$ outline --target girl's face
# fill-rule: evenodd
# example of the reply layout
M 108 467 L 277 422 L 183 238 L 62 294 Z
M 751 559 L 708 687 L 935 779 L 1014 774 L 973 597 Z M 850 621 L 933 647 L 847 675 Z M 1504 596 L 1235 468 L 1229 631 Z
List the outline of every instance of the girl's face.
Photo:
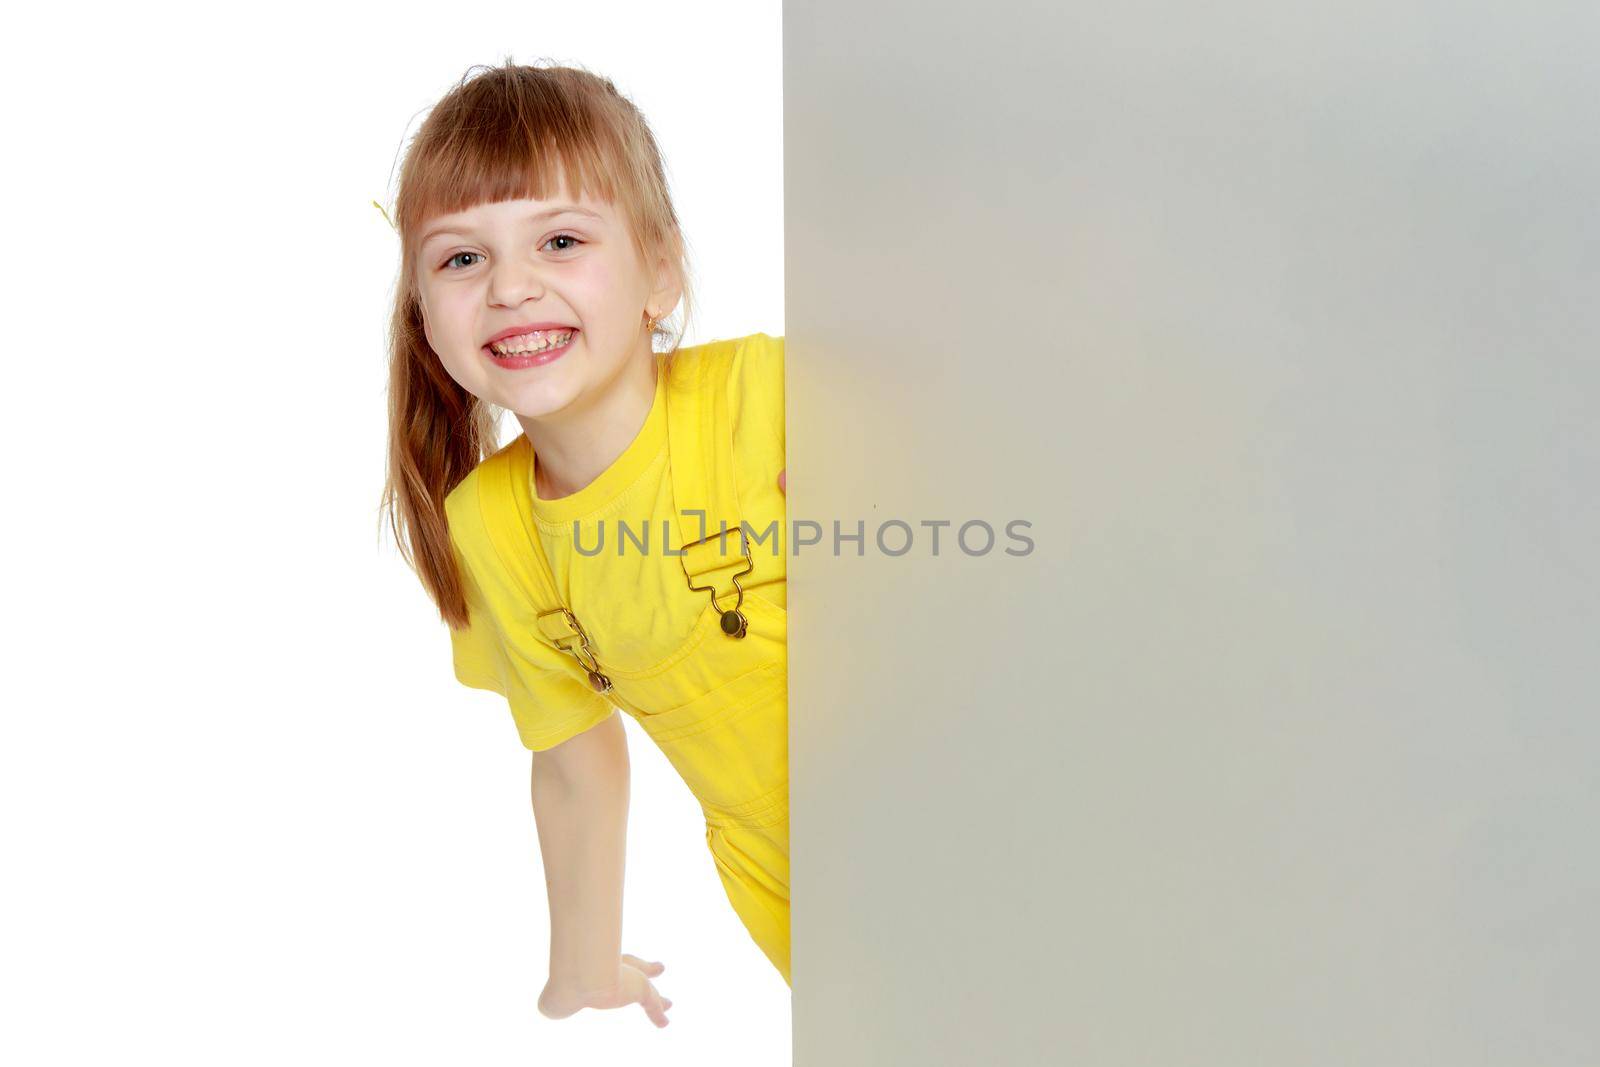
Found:
M 653 359 L 645 314 L 661 319 L 675 307 L 680 294 L 665 259 L 650 273 L 639 260 L 622 216 L 612 205 L 587 197 L 575 201 L 563 195 L 555 200 L 520 199 L 479 205 L 459 213 L 432 218 L 423 228 L 416 274 L 426 338 L 451 377 L 471 394 L 530 419 L 585 409 L 635 362 Z M 491 352 L 490 341 L 510 329 L 548 325 L 551 334 L 574 331 L 563 349 L 549 361 L 501 360 Z

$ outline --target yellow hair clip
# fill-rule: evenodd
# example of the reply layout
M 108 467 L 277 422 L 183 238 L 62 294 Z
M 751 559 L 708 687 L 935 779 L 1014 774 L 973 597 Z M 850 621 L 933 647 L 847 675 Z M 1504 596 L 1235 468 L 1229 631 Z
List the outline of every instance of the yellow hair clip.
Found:
M 398 228 L 390 218 L 384 208 L 375 199 L 370 202 L 382 215 L 385 221 L 398 233 Z

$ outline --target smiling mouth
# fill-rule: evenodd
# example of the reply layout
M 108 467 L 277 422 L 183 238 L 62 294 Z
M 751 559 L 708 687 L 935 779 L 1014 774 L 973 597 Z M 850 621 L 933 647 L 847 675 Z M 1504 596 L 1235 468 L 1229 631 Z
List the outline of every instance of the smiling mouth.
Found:
M 485 346 L 495 355 L 505 357 L 535 354 L 563 347 L 577 333 L 575 329 L 535 331 L 502 339 Z

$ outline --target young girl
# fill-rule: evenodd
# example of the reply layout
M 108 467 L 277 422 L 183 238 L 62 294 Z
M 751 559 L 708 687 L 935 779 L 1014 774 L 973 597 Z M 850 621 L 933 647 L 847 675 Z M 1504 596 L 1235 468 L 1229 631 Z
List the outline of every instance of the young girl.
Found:
M 507 65 L 468 76 L 436 104 L 405 154 L 395 212 L 403 260 L 391 327 L 389 474 L 384 496 L 400 546 L 451 629 L 455 674 L 463 684 L 502 693 L 532 764 L 532 802 L 546 875 L 551 921 L 549 976 L 538 1006 L 549 1017 L 638 1002 L 659 1027 L 670 1004 L 649 981 L 664 968 L 619 951 L 629 768 L 620 711 L 634 718 L 680 773 L 704 810 L 707 844 L 730 903 L 755 942 L 789 982 L 788 834 L 783 342 L 764 333 L 681 348 L 659 324 L 679 304 L 690 314 L 688 261 L 659 152 L 645 120 L 608 80 L 576 68 Z M 512 412 L 522 432 L 501 447 L 494 432 L 500 408 Z

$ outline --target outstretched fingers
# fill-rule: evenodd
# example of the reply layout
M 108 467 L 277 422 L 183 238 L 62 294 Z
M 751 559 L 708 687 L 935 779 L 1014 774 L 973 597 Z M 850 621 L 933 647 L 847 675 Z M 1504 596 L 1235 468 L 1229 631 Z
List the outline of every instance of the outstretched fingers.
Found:
M 669 1022 L 666 1012 L 672 1003 L 670 999 L 662 997 L 647 976 L 659 976 L 664 970 L 664 964 L 658 961 L 645 961 L 636 956 L 624 953 L 621 958 L 626 967 L 634 970 L 637 981 L 640 985 L 636 997 L 629 997 L 637 1000 L 654 1025 L 659 1028 L 667 1026 Z
M 645 973 L 653 977 L 658 976 L 664 971 L 664 964 L 660 962 L 648 962 L 632 954 L 621 953 L 621 959 Z

